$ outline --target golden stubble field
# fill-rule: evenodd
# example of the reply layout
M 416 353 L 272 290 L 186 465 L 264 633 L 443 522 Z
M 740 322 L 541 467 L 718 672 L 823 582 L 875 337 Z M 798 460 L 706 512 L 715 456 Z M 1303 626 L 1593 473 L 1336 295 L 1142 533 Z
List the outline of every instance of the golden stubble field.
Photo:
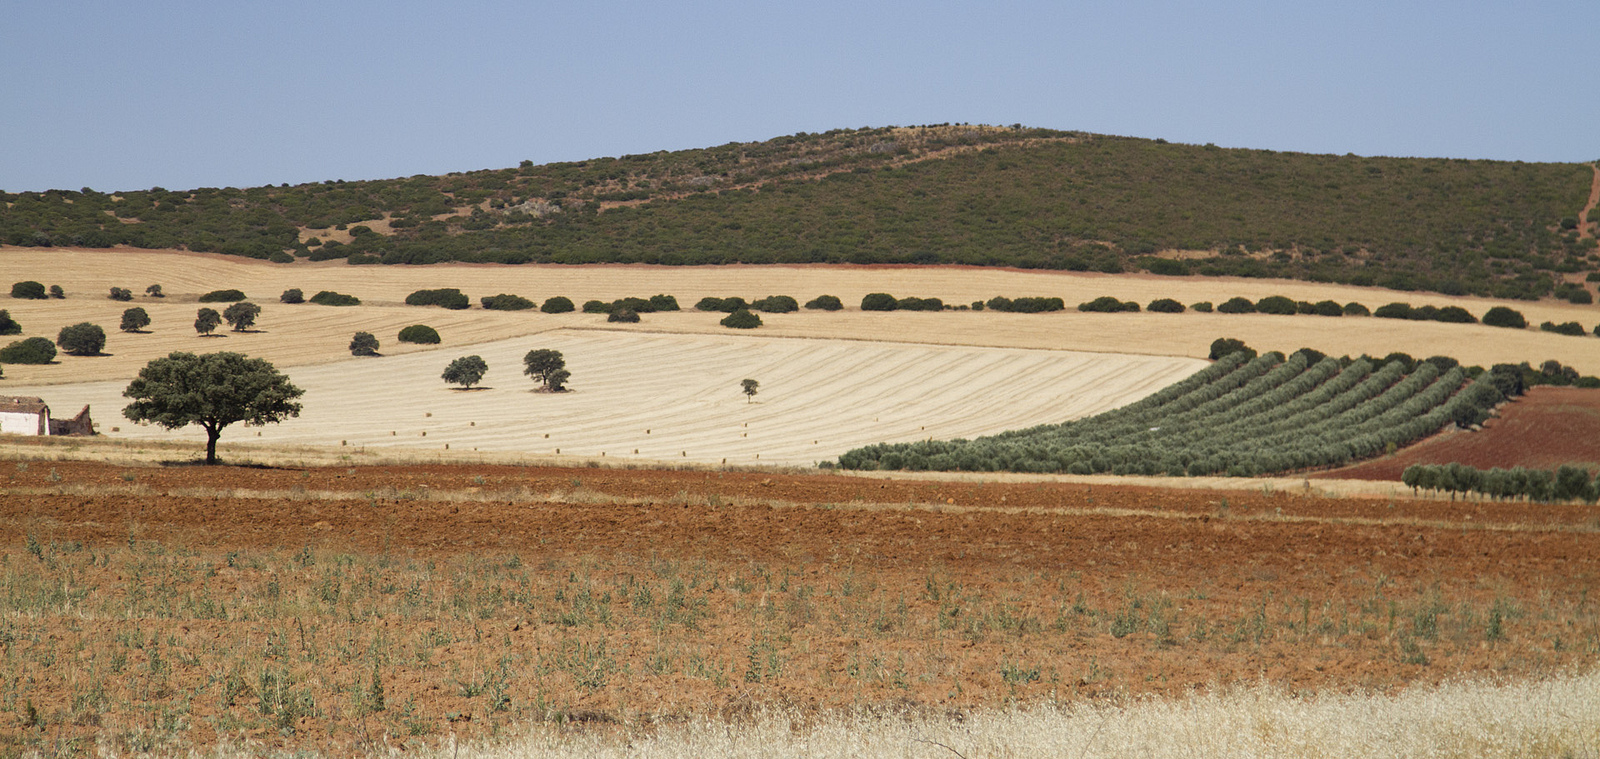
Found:
M 869 340 L 1202 357 L 1215 337 L 1232 335 L 1264 351 L 1311 347 L 1335 355 L 1404 351 L 1418 356 L 1448 354 L 1472 365 L 1558 359 L 1587 373 L 1600 373 L 1600 340 L 1478 326 L 1341 317 L 1198 314 L 1005 314 L 988 312 L 862 313 L 854 307 L 867 292 L 886 291 L 898 296 L 939 297 L 951 305 L 1003 296 L 1060 296 L 1071 306 L 1104 294 L 1145 304 L 1158 297 L 1219 303 L 1235 294 L 1254 299 L 1276 294 L 1300 300 L 1358 301 L 1371 308 L 1391 302 L 1462 306 L 1478 316 L 1494 305 L 1508 305 L 1523 312 L 1531 323 L 1577 321 L 1588 329 L 1600 320 L 1600 307 L 1553 302 L 1509 302 L 1279 280 L 1167 277 L 944 267 L 764 266 L 687 267 L 440 264 L 426 267 L 350 266 L 338 261 L 284 265 L 212 255 L 165 251 L 0 248 L 0 284 L 27 279 L 61 285 L 69 295 L 65 301 L 0 300 L 32 335 L 54 336 L 61 326 L 88 319 L 109 328 L 108 357 L 65 359 L 55 367 L 7 366 L 7 379 L 40 384 L 128 377 L 147 360 L 171 350 L 237 350 L 287 366 L 347 360 L 349 336 L 359 329 L 377 334 L 387 355 L 417 350 L 394 341 L 399 327 L 423 321 L 441 330 L 444 350 L 570 326 L 600 326 L 637 331 L 728 334 L 714 314 L 692 312 L 693 303 L 705 296 L 788 294 L 803 301 L 824 293 L 839 296 L 847 305 L 845 312 L 766 315 L 758 335 Z M 636 326 L 606 325 L 602 315 L 491 312 L 476 308 L 477 298 L 498 293 L 516 293 L 540 302 L 557 294 L 581 302 L 666 293 L 676 296 L 685 313 L 648 315 Z M 257 334 L 201 339 L 191 329 L 198 294 L 220 288 L 239 288 L 264 309 Z M 474 308 L 464 312 L 406 307 L 401 302 L 412 290 L 456 286 L 473 298 Z M 277 296 L 287 288 L 300 288 L 308 296 L 325 289 L 358 296 L 364 305 L 351 308 L 279 305 Z M 115 330 L 122 309 L 135 305 L 147 308 L 154 321 L 149 335 L 125 335 Z M 112 285 L 134 291 L 135 301 L 124 305 L 104 298 Z M 160 283 L 170 297 L 160 301 L 142 296 L 146 284 Z
M 120 418 L 121 390 L 145 363 L 173 351 L 236 351 L 270 360 L 308 391 L 302 418 L 260 430 L 229 429 L 222 444 L 307 445 L 422 452 L 503 452 L 675 462 L 810 465 L 871 442 L 974 436 L 1084 416 L 1135 400 L 1198 369 L 1212 339 L 1231 335 L 1263 350 L 1312 347 L 1335 355 L 1403 351 L 1419 356 L 1449 354 L 1469 363 L 1555 360 L 1600 373 L 1600 340 L 1480 326 L 1344 317 L 1198 314 L 1012 314 L 988 312 L 872 313 L 854 307 L 867 292 L 882 291 L 964 303 L 996 296 L 1060 296 L 1070 305 L 1107 294 L 1144 303 L 1167 296 L 1188 303 L 1280 294 L 1306 300 L 1459 304 L 1480 315 L 1492 302 L 1297 282 L 1108 275 L 959 268 L 807 267 L 496 266 L 356 267 L 337 262 L 278 265 L 203 253 L 0 249 L 0 282 L 33 279 L 65 288 L 65 300 L 3 302 L 29 335 L 54 336 L 61 326 L 87 320 L 108 329 L 107 356 L 61 356 L 49 366 L 7 365 L 1 393 L 43 396 L 61 416 L 90 403 L 103 432 L 115 438 L 200 440 L 196 430 L 174 433 L 130 425 Z M 686 311 L 646 315 L 638 325 L 609 325 L 601 315 L 487 311 L 476 307 L 478 297 L 510 292 L 541 301 L 562 294 L 576 301 L 672 293 Z M 804 301 L 826 292 L 852 305 L 839 313 L 764 314 L 765 327 L 745 333 L 720 327 L 720 315 L 691 310 L 703 296 L 788 294 Z M 201 292 L 236 287 L 264 308 L 255 331 L 201 338 L 191 327 Z M 574 374 L 571 394 L 539 394 L 520 372 L 523 353 L 545 347 L 563 351 Z M 438 379 L 446 362 L 473 353 L 490 362 L 484 390 L 456 391 Z M 418 288 L 461 288 L 476 304 L 464 312 L 404 306 L 403 297 Z M 1600 309 L 1560 303 L 1517 303 L 1532 322 L 1600 319 Z M 277 296 L 293 286 L 308 296 L 326 289 L 362 298 L 356 308 L 281 304 Z M 441 346 L 400 345 L 394 335 L 414 322 L 435 326 L 445 339 Z M 373 332 L 382 342 L 380 358 L 353 358 L 346 347 L 355 331 Z M 116 330 L 123 308 L 145 307 L 154 322 L 144 334 Z M 763 383 L 754 403 L 747 403 L 737 386 L 747 376 Z M 137 293 L 131 304 L 104 297 L 112 285 Z M 148 284 L 161 284 L 168 297 L 145 297 Z

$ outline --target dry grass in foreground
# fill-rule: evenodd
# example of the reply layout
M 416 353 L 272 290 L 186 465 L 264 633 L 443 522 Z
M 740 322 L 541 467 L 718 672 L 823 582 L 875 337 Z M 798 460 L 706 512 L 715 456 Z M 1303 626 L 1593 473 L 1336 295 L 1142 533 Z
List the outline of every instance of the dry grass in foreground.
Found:
M 1119 704 L 1083 703 L 989 710 L 949 716 L 887 716 L 858 713 L 815 720 L 785 712 L 764 712 L 736 724 L 706 719 L 645 734 L 542 728 L 523 738 L 496 744 L 436 747 L 431 755 L 466 759 L 608 757 L 878 757 L 991 759 L 1009 757 L 1071 757 L 1089 759 L 1132 757 L 1199 759 L 1245 757 L 1319 758 L 1534 757 L 1589 759 L 1600 756 L 1600 672 L 1515 683 L 1458 682 L 1411 689 L 1397 695 L 1324 693 L 1300 698 L 1270 686 Z
M 1211 494 L 1022 483 L 942 483 L 724 472 L 436 466 L 283 470 L 7 462 L 0 478 L 0 755 L 165 753 L 233 747 L 346 755 L 427 749 L 447 740 L 499 746 L 531 735 L 573 740 L 651 740 L 692 724 L 737 735 L 762 729 L 754 713 L 828 723 L 849 714 L 967 715 L 1021 704 L 1080 710 L 1269 682 L 1297 693 L 1358 689 L 1391 692 L 1461 677 L 1548 678 L 1600 662 L 1600 611 L 1592 601 L 1599 540 L 1586 507 L 1552 506 L 1524 515 L 1519 505 L 1356 502 L 1262 493 Z M 1502 529 L 1503 519 L 1557 519 Z

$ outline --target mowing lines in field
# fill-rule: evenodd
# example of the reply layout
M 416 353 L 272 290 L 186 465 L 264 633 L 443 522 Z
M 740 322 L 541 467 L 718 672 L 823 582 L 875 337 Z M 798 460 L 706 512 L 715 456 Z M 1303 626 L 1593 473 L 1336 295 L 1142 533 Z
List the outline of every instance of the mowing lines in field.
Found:
M 560 330 L 530 337 L 407 355 L 287 368 L 292 380 L 307 391 L 301 418 L 258 429 L 234 427 L 224 433 L 223 444 L 259 441 L 275 443 L 476 450 L 721 463 L 813 464 L 870 442 L 968 437 L 1082 417 L 1135 401 L 1206 366 L 1197 359 L 831 340 Z M 93 403 L 104 430 L 117 423 L 124 437 L 200 437 L 195 429 L 176 433 L 111 421 L 125 402 L 122 381 L 12 390 L 43 395 L 59 408 Z M 522 356 L 534 347 L 561 350 L 572 373 L 570 394 L 539 393 L 522 373 Z M 446 386 L 438 376 L 449 359 L 468 354 L 482 355 L 490 367 L 481 388 L 465 391 Z M 761 392 L 749 404 L 738 383 L 746 377 L 760 380 Z

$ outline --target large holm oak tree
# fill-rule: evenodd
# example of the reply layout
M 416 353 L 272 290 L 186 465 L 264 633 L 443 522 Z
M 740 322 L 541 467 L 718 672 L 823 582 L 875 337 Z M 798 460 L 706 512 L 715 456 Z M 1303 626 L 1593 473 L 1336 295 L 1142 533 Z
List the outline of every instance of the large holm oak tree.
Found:
M 200 354 L 174 352 L 165 357 L 150 361 L 124 391 L 124 396 L 134 399 L 122 412 L 128 419 L 141 423 L 152 423 L 168 429 L 176 429 L 192 424 L 200 425 L 208 435 L 206 464 L 217 464 L 216 445 L 223 428 L 237 422 L 253 425 L 263 425 L 299 415 L 302 406 L 294 401 L 305 392 L 292 384 L 267 361 L 232 352 Z

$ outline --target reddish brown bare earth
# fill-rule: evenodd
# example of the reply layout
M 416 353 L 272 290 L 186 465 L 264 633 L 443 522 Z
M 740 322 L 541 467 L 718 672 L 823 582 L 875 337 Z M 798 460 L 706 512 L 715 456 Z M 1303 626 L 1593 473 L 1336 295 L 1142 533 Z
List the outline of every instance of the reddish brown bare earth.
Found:
M 1319 475 L 1326 478 L 1366 480 L 1399 480 L 1404 469 L 1414 464 L 1437 464 L 1458 462 L 1480 468 L 1524 466 L 1531 468 L 1551 469 L 1569 463 L 1592 464 L 1600 462 L 1600 389 L 1540 386 L 1500 409 L 1498 417 L 1489 420 L 1480 431 L 1453 431 L 1442 434 L 1388 456 Z
M 439 466 L 290 469 L 116 466 L 74 462 L 0 462 L 1 731 L 10 747 L 91 746 L 96 735 L 122 747 L 244 739 L 274 746 L 356 752 L 456 734 L 481 737 L 551 716 L 638 724 L 768 705 L 958 709 L 1023 701 L 1166 692 L 1263 678 L 1293 688 L 1390 687 L 1470 673 L 1517 677 L 1600 661 L 1600 512 L 1589 506 L 1327 499 L 1285 493 L 1177 491 L 1051 483 L 936 482 L 730 472 Z M 373 708 L 372 674 L 379 673 L 385 708 Z

